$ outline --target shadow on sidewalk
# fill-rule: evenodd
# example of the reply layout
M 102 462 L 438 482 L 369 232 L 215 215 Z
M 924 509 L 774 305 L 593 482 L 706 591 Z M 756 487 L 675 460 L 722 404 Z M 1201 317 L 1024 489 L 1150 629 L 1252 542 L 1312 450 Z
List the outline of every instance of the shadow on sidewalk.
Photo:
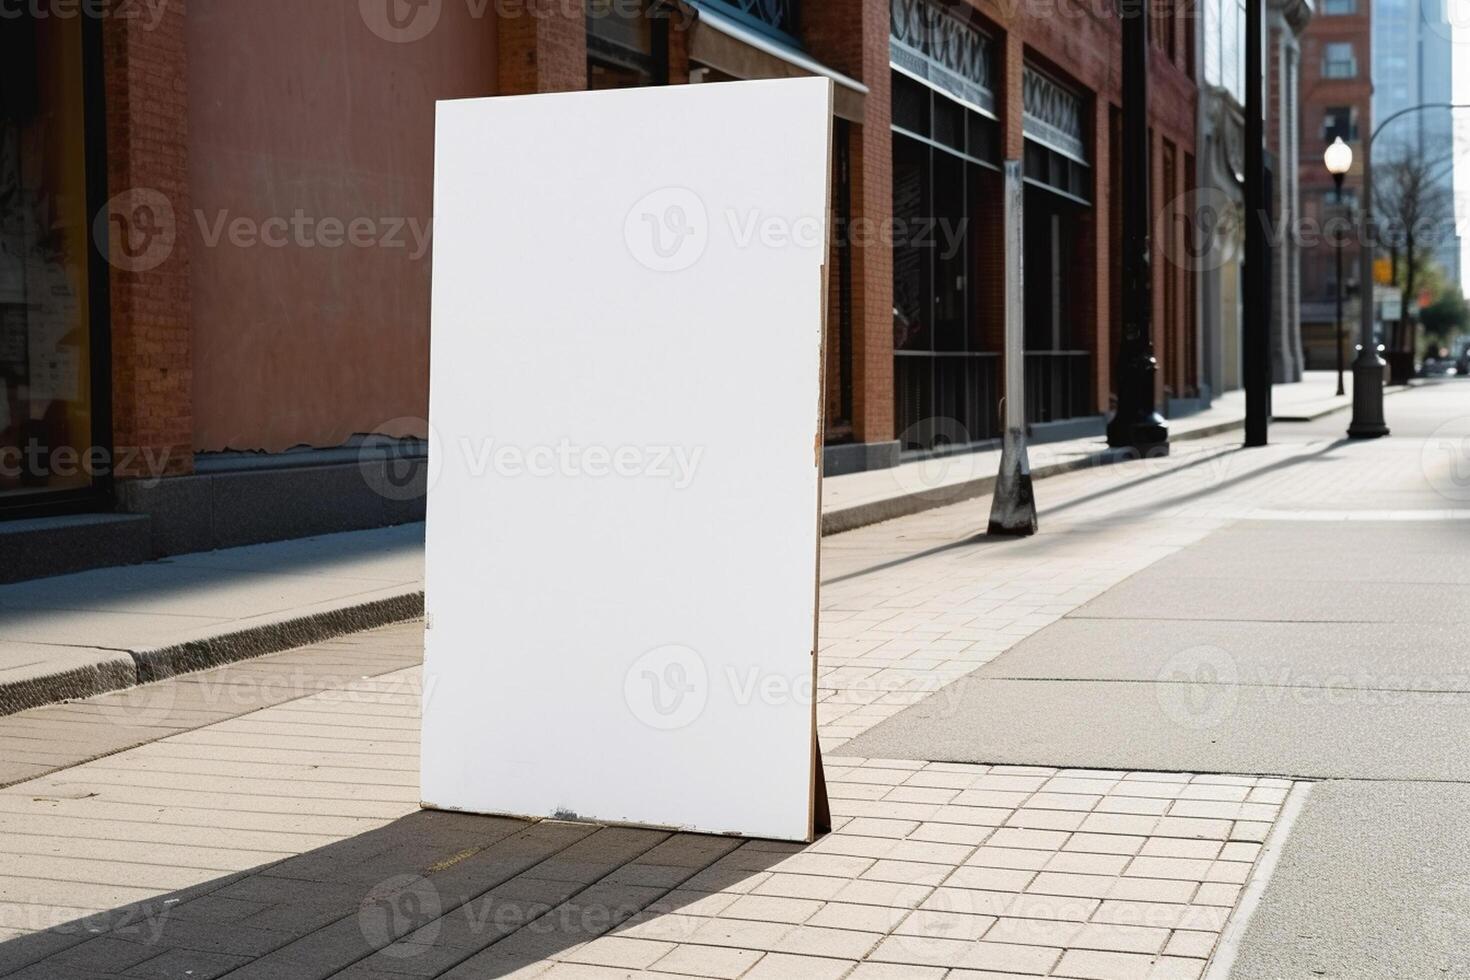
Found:
M 63 924 L 20 924 L 43 930 L 0 944 L 0 977 L 32 978 L 223 977 L 234 978 L 380 980 L 390 977 L 498 978 L 620 928 L 655 928 L 666 941 L 679 941 L 679 933 L 722 928 L 721 922 L 674 915 L 722 890 L 745 891 L 741 884 L 804 846 L 659 831 L 421 811 L 371 832 L 283 861 Z
M 1231 447 L 1226 449 L 1201 453 L 1199 458 L 1165 470 L 1122 481 L 1101 490 L 1044 507 L 1038 500 L 1040 515 L 1044 517 L 1136 488 L 1162 478 L 1175 475 L 1241 451 L 1241 447 Z M 918 551 L 881 563 L 824 579 L 820 585 L 830 586 L 888 570 L 931 557 L 960 549 L 977 548 L 1014 539 L 990 536 L 982 531 L 960 539 Z M 1033 539 L 1033 545 L 1040 541 L 1043 548 L 1045 539 Z M 1114 462 L 1108 465 L 1121 466 L 1127 464 Z

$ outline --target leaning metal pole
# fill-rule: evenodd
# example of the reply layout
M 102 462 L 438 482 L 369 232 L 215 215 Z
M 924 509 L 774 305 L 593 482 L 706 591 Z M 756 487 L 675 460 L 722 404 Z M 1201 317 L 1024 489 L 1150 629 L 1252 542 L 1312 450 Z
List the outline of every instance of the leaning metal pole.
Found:
M 1009 160 L 1004 163 L 1004 222 L 1005 312 L 1004 316 L 1005 426 L 1002 456 L 994 492 L 988 534 L 1026 536 L 1036 533 L 1038 526 L 1027 448 L 1024 391 L 1024 351 L 1023 174 L 1021 161 Z
M 1107 426 L 1108 445 L 1154 455 L 1168 452 L 1168 429 L 1155 404 L 1157 365 L 1152 342 L 1152 280 L 1150 250 L 1150 211 L 1148 89 L 1148 0 L 1118 0 L 1122 37 L 1122 284 L 1122 334 L 1116 369 L 1117 412 Z
M 1246 226 L 1244 275 L 1243 370 L 1246 398 L 1245 446 L 1267 445 L 1271 406 L 1269 282 L 1264 145 L 1263 21 L 1265 0 L 1247 0 L 1246 60 L 1245 150 L 1244 154 Z
M 1360 344 L 1352 368 L 1354 380 L 1352 418 L 1347 433 L 1350 438 L 1373 438 L 1389 435 L 1389 430 L 1384 418 L 1384 371 L 1386 364 L 1379 354 L 1374 338 L 1375 294 L 1373 271 L 1373 243 L 1375 234 L 1372 213 L 1372 179 L 1371 162 L 1373 141 L 1377 134 L 1376 129 L 1364 145 L 1362 156 L 1362 207 L 1360 227 Z

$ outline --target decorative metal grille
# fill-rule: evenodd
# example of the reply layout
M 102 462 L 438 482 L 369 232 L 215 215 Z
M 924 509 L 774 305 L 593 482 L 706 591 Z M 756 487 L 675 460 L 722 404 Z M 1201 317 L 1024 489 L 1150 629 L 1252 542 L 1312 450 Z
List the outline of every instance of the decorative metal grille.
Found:
M 798 0 L 702 0 L 705 4 L 734 14 L 747 21 L 794 41 L 797 33 Z
M 1081 162 L 1087 162 L 1082 98 L 1058 82 L 1027 65 L 1023 71 L 1023 127 L 1025 135 Z
M 993 78 L 993 42 L 985 34 L 927 0 L 890 0 L 891 28 L 890 59 L 895 67 L 988 112 L 994 111 Z

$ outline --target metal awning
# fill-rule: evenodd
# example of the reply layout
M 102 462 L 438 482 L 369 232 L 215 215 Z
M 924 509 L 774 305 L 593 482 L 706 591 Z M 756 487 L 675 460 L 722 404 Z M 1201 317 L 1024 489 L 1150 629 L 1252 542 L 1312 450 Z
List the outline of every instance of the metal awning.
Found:
M 691 60 L 737 78 L 747 79 L 819 76 L 830 78 L 836 83 L 834 110 L 835 116 L 863 124 L 867 86 L 822 64 L 799 50 L 744 26 L 732 19 L 701 6 L 696 8 L 697 20 L 690 29 L 689 54 Z

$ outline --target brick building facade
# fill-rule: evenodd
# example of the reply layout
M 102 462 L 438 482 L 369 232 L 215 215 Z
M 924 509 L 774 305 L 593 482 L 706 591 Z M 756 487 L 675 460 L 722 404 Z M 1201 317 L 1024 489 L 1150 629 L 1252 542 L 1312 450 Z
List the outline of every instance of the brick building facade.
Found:
M 1373 131 L 1371 0 L 1323 0 L 1302 41 L 1300 185 L 1303 217 L 1311 228 L 1347 230 L 1356 226 L 1362 189 L 1364 144 Z M 1309 369 L 1333 369 L 1336 364 L 1336 239 L 1325 233 L 1303 241 L 1301 264 L 1301 298 L 1302 330 L 1306 364 Z M 1373 286 L 1359 282 L 1359 252 L 1355 234 L 1342 234 L 1343 284 L 1347 306 L 1342 334 L 1343 358 L 1350 365 L 1358 332 L 1358 306 L 1365 289 L 1370 297 Z M 1339 136 L 1353 148 L 1354 164 L 1344 180 L 1341 204 L 1323 160 L 1322 152 Z
M 86 164 L 88 195 L 81 234 L 98 248 L 69 256 L 74 293 L 106 305 L 89 311 L 91 346 L 60 340 L 48 364 L 73 369 L 73 413 L 92 429 L 53 424 L 42 441 L 105 447 L 116 464 L 64 488 L 49 478 L 0 485 L 9 514 L 63 508 L 130 515 L 116 530 L 120 547 L 162 554 L 411 519 L 422 511 L 411 480 L 396 479 L 397 454 L 421 452 L 427 402 L 428 250 L 431 193 L 433 102 L 443 99 L 647 84 L 695 84 L 821 72 L 836 81 L 834 219 L 838 223 L 828 344 L 828 473 L 892 466 L 907 455 L 989 444 L 998 434 L 1002 291 L 999 165 L 1006 158 L 1026 161 L 1028 407 L 1039 439 L 1100 432 L 1111 402 L 1119 313 L 1120 27 L 1110 7 L 1064 1 L 1017 5 L 988 0 L 682 0 L 629 16 L 627 0 L 538 0 L 493 4 L 376 0 L 326 5 L 180 0 L 155 7 L 112 0 L 101 17 L 68 20 L 80 80 L 99 94 L 82 100 L 63 86 L 48 97 L 85 120 L 92 139 L 64 150 Z M 1170 205 L 1195 187 L 1197 22 L 1184 15 L 1155 17 L 1151 58 L 1152 170 L 1158 255 L 1173 256 L 1184 228 Z M 1187 263 L 1155 260 L 1154 325 L 1160 402 L 1182 411 L 1200 394 L 1196 275 Z M 36 386 L 11 378 L 4 442 L 35 442 Z

